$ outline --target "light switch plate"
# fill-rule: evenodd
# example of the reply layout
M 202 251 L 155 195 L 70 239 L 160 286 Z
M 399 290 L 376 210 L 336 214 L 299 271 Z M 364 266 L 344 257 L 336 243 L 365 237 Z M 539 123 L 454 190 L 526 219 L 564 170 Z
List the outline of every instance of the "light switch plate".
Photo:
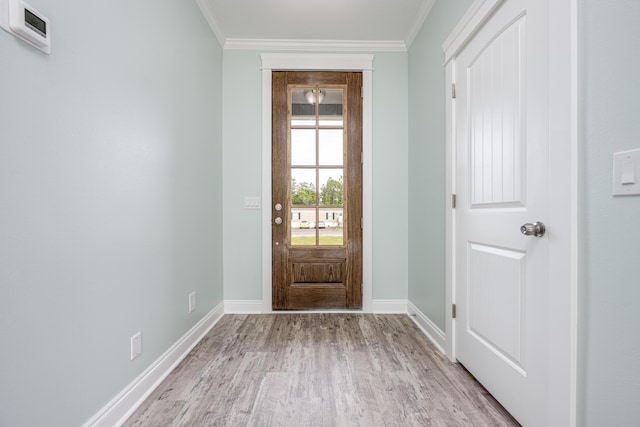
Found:
M 244 209 L 261 209 L 261 198 L 259 197 L 253 197 L 245 196 L 244 199 Z
M 619 196 L 640 195 L 640 149 L 614 153 L 613 160 L 613 196 Z

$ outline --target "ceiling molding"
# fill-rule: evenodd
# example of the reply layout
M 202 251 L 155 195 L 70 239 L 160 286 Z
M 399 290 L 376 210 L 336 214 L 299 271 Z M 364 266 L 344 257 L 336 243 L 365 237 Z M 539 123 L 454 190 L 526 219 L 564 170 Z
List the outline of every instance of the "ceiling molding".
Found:
M 213 10 L 211 9 L 210 2 L 206 0 L 196 0 L 196 2 L 203 14 L 211 29 L 219 43 L 221 47 L 224 47 L 226 40 L 215 17 Z
M 298 39 L 262 39 L 226 38 L 218 22 L 211 5 L 211 1 L 205 0 L 195 0 L 198 5 L 216 38 L 223 49 L 236 50 L 263 50 L 286 51 L 300 51 L 321 52 L 325 51 L 344 52 L 406 52 L 410 48 L 432 10 L 436 0 L 424 0 L 414 23 L 405 40 L 320 40 Z
M 406 44 L 407 48 L 410 48 L 418 34 L 424 24 L 432 9 L 435 4 L 436 0 L 425 0 L 418 15 L 418 17 L 406 39 Z
M 366 41 L 344 40 L 300 40 L 278 39 L 237 39 L 227 38 L 223 46 L 224 50 L 260 50 L 283 51 L 326 52 L 381 52 L 386 51 L 403 52 L 407 52 L 407 46 L 404 41 Z

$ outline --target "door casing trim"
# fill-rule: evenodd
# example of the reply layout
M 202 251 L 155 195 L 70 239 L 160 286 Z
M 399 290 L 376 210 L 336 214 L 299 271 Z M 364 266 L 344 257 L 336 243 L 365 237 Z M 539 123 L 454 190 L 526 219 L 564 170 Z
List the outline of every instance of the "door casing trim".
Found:
M 272 313 L 272 264 L 271 207 L 272 203 L 271 188 L 272 181 L 271 170 L 272 140 L 272 71 L 351 71 L 362 72 L 363 98 L 362 104 L 363 172 L 362 183 L 363 198 L 362 202 L 363 214 L 363 256 L 362 312 L 371 313 L 373 309 L 372 304 L 373 293 L 372 288 L 372 219 L 373 215 L 372 194 L 372 112 L 372 69 L 374 54 L 320 54 L 298 53 L 262 53 L 261 57 L 262 65 L 262 215 L 262 313 Z
M 549 362 L 550 392 L 548 396 L 551 425 L 577 426 L 577 296 L 578 282 L 577 247 L 578 141 L 577 102 L 577 0 L 548 0 L 549 32 L 549 143 L 550 147 L 549 224 L 553 224 L 553 238 L 549 241 L 550 277 L 550 296 L 549 323 L 557 332 L 550 343 L 550 347 L 555 349 L 554 358 Z M 446 116 L 446 293 L 446 333 L 445 352 L 452 361 L 456 361 L 455 340 L 455 320 L 452 316 L 452 304 L 456 302 L 455 261 L 456 213 L 450 202 L 451 195 L 456 193 L 455 102 L 449 95 L 445 102 Z M 450 92 L 456 70 L 456 55 L 504 0 L 475 0 L 442 47 L 445 55 L 445 89 Z

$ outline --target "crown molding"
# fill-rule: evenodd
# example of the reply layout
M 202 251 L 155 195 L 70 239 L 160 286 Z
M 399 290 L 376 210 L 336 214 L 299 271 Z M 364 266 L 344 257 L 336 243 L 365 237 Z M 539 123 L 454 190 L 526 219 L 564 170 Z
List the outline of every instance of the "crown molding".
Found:
M 219 43 L 222 48 L 225 44 L 225 38 L 218 23 L 214 13 L 210 6 L 210 2 L 203 0 L 196 0 L 196 2 L 204 16 L 211 29 Z
M 379 41 L 334 40 L 305 40 L 283 39 L 238 39 L 228 38 L 223 45 L 224 50 L 259 50 L 282 51 L 327 52 L 382 52 L 386 51 L 401 52 L 407 52 L 407 46 L 403 40 Z
M 209 1 L 205 0 L 195 0 L 198 5 L 216 38 L 223 49 L 234 50 L 262 50 L 285 51 L 304 51 L 319 52 L 323 51 L 356 52 L 406 52 L 413 43 L 437 0 L 425 0 L 421 7 L 416 20 L 405 40 L 332 40 L 278 39 L 254 39 L 226 38 L 218 23 Z
M 425 0 L 418 14 L 418 17 L 410 31 L 406 40 L 406 44 L 407 48 L 410 48 L 418 34 L 424 24 L 432 9 L 435 4 L 436 0 Z

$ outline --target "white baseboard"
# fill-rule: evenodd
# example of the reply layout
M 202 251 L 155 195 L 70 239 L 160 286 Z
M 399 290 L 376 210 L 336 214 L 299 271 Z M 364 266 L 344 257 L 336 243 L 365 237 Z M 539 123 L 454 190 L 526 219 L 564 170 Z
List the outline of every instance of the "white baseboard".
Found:
M 446 346 L 446 334 L 438 327 L 423 313 L 412 303 L 408 301 L 408 311 L 409 315 L 420 328 L 423 332 L 443 354 L 446 354 L 445 348 Z
M 225 313 L 230 314 L 258 314 L 265 313 L 263 303 L 261 300 L 224 300 Z M 408 300 L 374 300 L 372 303 L 372 313 L 385 314 L 407 314 Z M 344 312 L 344 310 L 310 310 L 309 313 L 330 312 Z M 349 310 L 349 312 L 361 312 L 361 310 Z
M 227 314 L 259 314 L 263 313 L 263 300 L 224 300 L 224 312 Z
M 121 426 L 127 419 L 151 393 L 184 358 L 218 321 L 224 313 L 224 305 L 222 302 L 206 315 L 139 376 L 82 426 L 85 427 L 106 427 Z
M 372 313 L 377 314 L 408 314 L 408 300 L 372 300 Z

